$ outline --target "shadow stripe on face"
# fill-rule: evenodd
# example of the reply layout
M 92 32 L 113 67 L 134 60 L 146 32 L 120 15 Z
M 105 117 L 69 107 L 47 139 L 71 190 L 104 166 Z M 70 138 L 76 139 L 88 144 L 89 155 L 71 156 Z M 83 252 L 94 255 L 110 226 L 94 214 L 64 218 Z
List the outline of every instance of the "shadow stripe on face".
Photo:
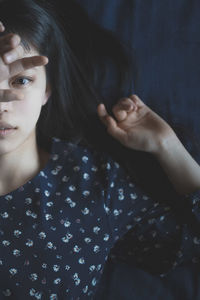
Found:
M 8 89 L 9 90 L 0 90 L 0 102 L 4 102 L 17 101 L 23 100 L 24 96 L 21 92 L 15 92 Z

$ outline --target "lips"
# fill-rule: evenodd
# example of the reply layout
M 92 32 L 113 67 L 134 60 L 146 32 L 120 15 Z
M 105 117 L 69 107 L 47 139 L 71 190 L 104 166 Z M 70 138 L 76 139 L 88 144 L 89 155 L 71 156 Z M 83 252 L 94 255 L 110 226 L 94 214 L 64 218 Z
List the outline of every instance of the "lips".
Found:
M 5 122 L 0 122 L 0 129 L 16 129 L 17 127 Z

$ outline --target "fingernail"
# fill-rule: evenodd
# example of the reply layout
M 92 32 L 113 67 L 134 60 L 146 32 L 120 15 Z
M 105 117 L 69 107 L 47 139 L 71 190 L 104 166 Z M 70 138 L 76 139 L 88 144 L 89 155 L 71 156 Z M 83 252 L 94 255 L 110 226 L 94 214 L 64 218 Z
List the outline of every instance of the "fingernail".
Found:
M 107 115 L 106 110 L 104 104 L 100 104 L 101 112 L 100 111 L 101 115 L 102 116 L 106 116 Z
M 2 30 L 2 32 L 5 28 L 2 22 L 0 20 L 0 30 Z
M 11 40 L 15 47 L 20 41 L 20 39 L 18 35 L 14 35 Z
M 48 57 L 44 56 L 43 55 L 44 61 L 44 65 L 48 64 L 49 60 Z
M 6 54 L 5 56 L 4 54 L 4 59 L 5 57 L 6 62 L 10 63 L 15 60 L 15 56 L 12 54 Z
M 24 94 L 20 93 L 19 95 L 18 93 L 18 98 L 19 100 L 23 100 L 24 98 Z

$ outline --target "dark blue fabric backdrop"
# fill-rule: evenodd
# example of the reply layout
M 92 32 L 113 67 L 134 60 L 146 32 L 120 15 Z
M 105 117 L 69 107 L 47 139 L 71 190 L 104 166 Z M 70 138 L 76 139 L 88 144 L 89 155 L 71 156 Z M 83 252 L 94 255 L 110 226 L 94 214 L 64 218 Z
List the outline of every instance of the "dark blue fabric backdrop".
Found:
M 133 79 L 134 86 L 133 91 L 140 96 L 142 100 L 166 120 L 184 128 L 187 132 L 187 136 L 184 141 L 184 145 L 197 161 L 200 162 L 200 147 L 194 143 L 200 143 L 200 124 L 199 120 L 200 104 L 200 0 L 194 0 L 88 0 L 76 0 L 85 9 L 92 19 L 103 27 L 112 30 L 126 44 L 133 49 L 138 70 Z M 97 299 L 135 299 L 139 300 L 154 299 L 167 299 L 196 300 L 200 299 L 200 284 L 199 266 L 192 264 L 178 268 L 165 279 L 160 278 L 121 262 L 114 262 L 110 260 L 105 269 L 101 287 L 98 292 Z
M 134 84 L 134 92 L 138 94 L 143 100 L 143 101 L 167 120 L 170 118 L 175 122 L 186 129 L 190 137 L 194 133 L 196 141 L 200 141 L 199 119 L 200 65 L 200 4 L 199 0 L 141 0 L 77 0 L 78 3 L 86 10 L 93 20 L 105 28 L 112 30 L 125 43 L 134 49 L 134 54 L 137 62 L 138 74 L 133 78 Z M 200 152 L 192 145 L 190 145 L 190 138 L 188 138 L 187 145 L 198 161 L 200 161 Z

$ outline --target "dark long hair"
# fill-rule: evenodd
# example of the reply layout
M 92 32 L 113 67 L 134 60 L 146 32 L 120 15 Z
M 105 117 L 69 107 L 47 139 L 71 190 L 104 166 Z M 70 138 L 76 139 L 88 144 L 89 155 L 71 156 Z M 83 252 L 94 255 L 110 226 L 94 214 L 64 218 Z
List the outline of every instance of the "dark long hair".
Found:
M 72 23 L 74 17 L 80 11 L 80 7 L 74 2 L 70 0 L 66 1 L 68 15 L 65 27 L 55 13 L 55 9 L 50 2 L 45 1 L 21 0 L 16 1 L 8 0 L 2 0 L 0 3 L 0 19 L 5 26 L 6 30 L 1 35 L 11 32 L 18 34 L 22 40 L 22 46 L 27 50 L 29 50 L 30 45 L 35 47 L 41 55 L 45 55 L 49 58 L 49 62 L 46 67 L 47 79 L 52 89 L 52 93 L 47 103 L 42 109 L 37 125 L 37 137 L 38 143 L 47 149 L 50 141 L 53 136 L 75 142 L 92 141 L 92 135 L 95 136 L 93 123 L 94 119 L 98 130 L 103 131 L 103 126 L 98 119 L 96 110 L 99 103 L 105 101 L 95 87 L 95 83 L 102 81 L 105 76 L 105 68 L 103 74 L 98 66 L 88 69 L 89 64 L 94 66 L 98 60 L 93 56 L 97 55 L 99 59 L 103 59 L 103 63 L 106 67 L 106 53 L 99 53 L 92 51 L 98 47 L 87 47 L 87 50 L 91 51 L 90 62 L 84 61 L 84 46 L 80 51 L 76 51 L 78 48 L 76 42 L 81 35 L 81 32 L 77 32 L 75 27 Z M 119 85 L 122 86 L 128 76 L 128 61 L 123 53 L 122 44 L 116 43 L 119 48 L 118 52 L 121 57 L 119 61 L 120 66 L 118 66 L 119 72 Z M 106 41 L 110 43 L 111 34 L 108 31 Z M 92 42 L 91 36 L 87 43 Z M 74 38 L 75 33 L 80 36 Z M 101 34 L 101 29 L 98 33 Z M 79 29 L 81 25 L 79 22 Z
M 101 28 L 92 22 L 80 6 L 73 0 L 65 0 L 65 9 L 56 12 L 59 0 L 54 7 L 53 1 L 35 0 L 0 0 L 0 18 L 6 29 L 0 36 L 10 32 L 16 33 L 21 37 L 23 46 L 27 51 L 31 45 L 35 47 L 41 55 L 49 57 L 49 62 L 46 66 L 47 79 L 51 86 L 52 93 L 46 105 L 42 107 L 41 113 L 37 125 L 37 141 L 39 145 L 48 151 L 52 136 L 91 146 L 110 153 L 124 165 L 131 174 L 136 182 L 142 183 L 143 188 L 152 189 L 151 182 L 144 171 L 153 170 L 155 175 L 163 172 L 152 159 L 151 155 L 141 152 L 129 150 L 120 144 L 106 133 L 106 129 L 97 116 L 97 105 L 101 102 L 105 103 L 110 114 L 112 106 L 120 97 L 129 96 L 133 91 L 133 79 L 137 74 L 137 70 L 133 51 L 120 42 L 110 31 Z M 115 74 L 112 88 L 116 93 L 112 95 L 112 99 L 108 99 L 111 93 L 106 93 L 105 89 L 109 76 Z M 167 177 L 163 175 L 163 183 Z M 121 159 L 128 157 L 129 161 Z M 159 174 L 157 180 L 161 178 Z

